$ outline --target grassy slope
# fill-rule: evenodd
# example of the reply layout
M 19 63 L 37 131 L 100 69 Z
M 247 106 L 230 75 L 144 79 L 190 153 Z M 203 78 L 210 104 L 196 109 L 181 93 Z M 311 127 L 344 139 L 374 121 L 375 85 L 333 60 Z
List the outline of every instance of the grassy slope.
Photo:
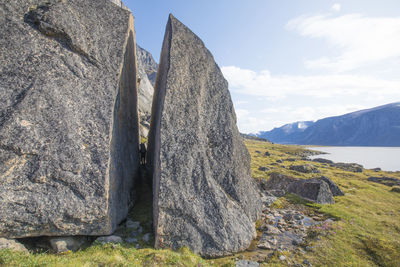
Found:
M 300 253 L 285 253 L 289 261 L 301 263 L 304 259 L 308 259 L 314 266 L 400 266 L 400 193 L 391 192 L 389 187 L 369 182 L 365 179 L 370 176 L 381 176 L 385 175 L 400 178 L 400 173 L 374 172 L 366 169 L 363 173 L 353 173 L 330 167 L 324 164 L 316 163 L 311 163 L 320 169 L 321 174 L 304 174 L 288 170 L 289 165 L 310 163 L 299 159 L 305 154 L 302 147 L 280 145 L 263 142 L 246 140 L 246 144 L 252 157 L 251 165 L 253 177 L 257 179 L 268 179 L 269 173 L 276 171 L 300 178 L 309 178 L 324 175 L 330 178 L 342 188 L 347 195 L 335 198 L 336 203 L 332 205 L 325 205 L 307 204 L 307 208 L 312 212 L 324 213 L 328 217 L 332 217 L 338 219 L 333 229 L 324 231 L 318 240 L 312 239 L 309 245 L 313 247 L 312 251 L 304 255 Z M 234 266 L 234 260 L 238 255 L 232 257 L 210 260 L 205 260 L 185 249 L 174 252 L 167 250 L 155 250 L 150 248 L 136 249 L 130 246 L 120 245 L 96 245 L 87 249 L 73 253 L 69 253 L 58 255 L 44 253 L 27 255 L 8 251 L 0 251 L 0 266 L 200 266 Z M 299 201 L 291 196 L 278 200 L 276 206 L 282 206 Z M 285 266 L 273 256 L 267 266 Z M 285 161 L 281 163 L 276 163 L 276 159 L 297 158 L 296 162 Z M 267 172 L 258 171 L 259 166 L 266 166 L 272 169 Z M 270 151 L 271 157 L 264 156 L 264 151 Z M 243 252 L 242 256 L 246 258 L 247 254 Z

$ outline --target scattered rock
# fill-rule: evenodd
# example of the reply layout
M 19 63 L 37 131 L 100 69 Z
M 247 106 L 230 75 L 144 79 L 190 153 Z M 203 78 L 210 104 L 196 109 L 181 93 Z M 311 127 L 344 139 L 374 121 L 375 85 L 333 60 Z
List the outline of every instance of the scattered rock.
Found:
M 319 173 L 320 171 L 315 167 L 309 164 L 304 164 L 306 165 L 294 165 L 290 166 L 289 170 L 293 170 L 304 173 Z
M 73 236 L 71 237 L 49 237 L 48 240 L 53 251 L 57 253 L 65 252 L 70 250 L 72 251 L 76 251 L 82 247 L 88 240 L 86 237 L 80 236 Z
M 400 179 L 393 178 L 389 177 L 369 177 L 368 180 L 369 181 L 382 184 L 389 186 L 400 186 Z
M 279 260 L 283 261 L 287 259 L 286 258 L 284 255 L 280 255 L 279 258 Z
M 333 164 L 334 162 L 330 160 L 321 158 L 316 158 L 312 160 L 312 161 L 316 162 L 329 164 Z
M 261 166 L 261 167 L 258 168 L 258 170 L 263 171 L 265 172 L 270 170 L 270 168 Z
M 306 258 L 303 262 L 304 265 L 311 267 L 312 265 Z
M 275 161 L 278 163 L 283 163 L 283 160 L 279 159 Z
M 260 154 L 261 154 L 261 151 L 256 150 L 255 153 Z
M 378 167 L 379 168 L 377 168 L 370 169 L 376 172 L 378 172 L 382 170 L 382 169 Z
M 102 243 L 100 244 L 111 243 L 122 243 L 123 241 L 121 237 L 120 236 L 112 235 L 110 236 L 102 236 L 97 238 L 96 241 Z
M 0 237 L 0 250 L 5 249 L 9 249 L 15 251 L 24 252 L 28 252 L 28 251 L 23 244 L 20 243 L 14 239 L 11 239 Z
M 346 171 L 355 172 L 363 172 L 363 166 L 359 164 L 353 163 L 334 163 L 329 165 L 332 167 L 335 167 Z
M 236 118 L 227 83 L 213 57 L 204 44 L 193 32 L 170 14 L 166 30 L 157 77 L 149 138 L 148 159 L 149 167 L 152 173 L 154 189 L 153 210 L 155 241 L 155 248 L 170 248 L 175 249 L 186 246 L 196 253 L 209 257 L 223 256 L 247 249 L 256 233 L 254 223 L 261 211 L 262 206 L 259 194 L 250 172 L 250 156 L 236 125 Z
M 271 156 L 271 155 L 268 151 L 264 153 L 264 156 Z
M 240 260 L 235 263 L 235 267 L 258 267 L 260 266 L 258 262 L 251 261 L 245 260 Z
M 400 186 L 393 186 L 391 190 L 393 192 L 395 192 L 400 193 Z
M 298 160 L 295 158 L 288 158 L 284 160 L 292 162 L 294 162 Z

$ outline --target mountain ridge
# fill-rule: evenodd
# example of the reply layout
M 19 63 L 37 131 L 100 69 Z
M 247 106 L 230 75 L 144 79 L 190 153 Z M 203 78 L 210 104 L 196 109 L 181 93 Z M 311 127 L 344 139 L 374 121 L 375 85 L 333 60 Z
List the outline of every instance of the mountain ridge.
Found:
M 287 124 L 269 131 L 263 131 L 255 134 L 255 136 L 267 139 L 277 143 L 289 144 L 312 145 L 349 146 L 400 146 L 400 102 L 396 102 L 388 104 L 361 110 L 338 116 L 334 116 L 321 119 L 314 122 L 310 121 L 301 121 Z M 301 124 L 305 124 L 306 127 L 297 127 Z

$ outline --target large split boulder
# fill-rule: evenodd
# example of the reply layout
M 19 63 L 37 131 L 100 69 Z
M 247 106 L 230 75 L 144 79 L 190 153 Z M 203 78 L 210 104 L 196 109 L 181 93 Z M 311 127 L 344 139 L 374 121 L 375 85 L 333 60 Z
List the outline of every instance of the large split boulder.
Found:
M 169 247 L 174 249 L 185 246 L 204 256 L 212 257 L 230 254 L 247 248 L 255 235 L 255 221 L 261 208 L 259 194 L 250 174 L 250 156 L 243 142 L 236 125 L 236 118 L 227 83 L 209 51 L 198 37 L 177 19 L 170 15 L 166 28 L 153 102 L 151 126 L 149 136 L 149 160 L 153 177 L 154 197 L 153 204 L 155 236 L 155 244 L 156 248 Z
M 70 0 L 66 1 L 50 0 L 13 0 L 0 3 L 0 170 L 0 236 L 7 237 L 93 235 L 104 235 L 111 234 L 119 222 L 125 218 L 131 201 L 131 191 L 138 166 L 138 131 L 135 40 L 134 21 L 130 12 L 106 0 Z

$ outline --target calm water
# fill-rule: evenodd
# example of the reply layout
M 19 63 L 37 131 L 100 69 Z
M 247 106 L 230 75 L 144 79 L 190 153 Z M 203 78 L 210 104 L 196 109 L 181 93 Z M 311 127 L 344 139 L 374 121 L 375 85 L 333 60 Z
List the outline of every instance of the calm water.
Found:
M 310 157 L 311 159 L 318 158 L 322 158 L 331 160 L 335 162 L 353 163 L 357 163 L 362 165 L 368 169 L 379 167 L 383 170 L 388 171 L 400 171 L 400 147 L 308 147 L 309 149 L 321 151 L 325 152 L 330 154 L 317 155 Z

